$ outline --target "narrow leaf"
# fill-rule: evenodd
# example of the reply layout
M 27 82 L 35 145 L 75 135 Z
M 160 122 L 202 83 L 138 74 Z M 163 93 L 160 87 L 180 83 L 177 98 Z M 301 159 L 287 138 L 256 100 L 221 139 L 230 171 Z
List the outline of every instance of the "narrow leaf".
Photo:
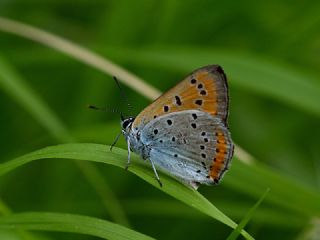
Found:
M 23 156 L 4 163 L 0 165 L 0 176 L 22 165 L 35 160 L 50 158 L 60 158 L 82 160 L 105 163 L 124 168 L 127 160 L 127 151 L 115 147 L 111 153 L 108 146 L 88 143 L 80 143 L 78 144 L 66 144 L 48 147 L 32 152 Z M 132 163 L 129 170 L 141 178 L 163 191 L 190 206 L 233 228 L 237 226 L 231 219 L 224 214 L 198 192 L 195 190 L 186 186 L 172 178 L 164 174 L 161 175 L 161 180 L 164 186 L 161 188 L 155 179 L 152 169 L 145 164 L 141 160 L 137 155 L 132 154 Z M 250 235 L 244 231 L 242 231 L 242 235 L 248 239 L 252 239 Z
M 238 239 L 236 238 L 240 235 L 240 231 L 241 232 L 252 217 L 254 213 L 259 206 L 265 198 L 269 192 L 270 190 L 271 189 L 267 189 L 263 195 L 262 195 L 258 201 L 248 212 L 242 220 L 238 225 L 232 232 L 227 239 L 228 240 L 233 240 Z
M 53 213 L 30 212 L 28 213 L 21 213 L 0 217 L 0 228 L 5 229 L 50 231 L 67 232 L 90 235 L 105 239 L 122 240 L 151 240 L 152 238 L 138 232 L 108 221 L 90 217 L 71 214 Z

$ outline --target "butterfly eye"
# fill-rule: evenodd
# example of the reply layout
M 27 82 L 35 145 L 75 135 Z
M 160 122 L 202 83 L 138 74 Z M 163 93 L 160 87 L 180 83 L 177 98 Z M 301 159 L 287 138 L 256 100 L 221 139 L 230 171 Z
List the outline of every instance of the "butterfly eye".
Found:
M 122 128 L 125 129 L 127 128 L 129 124 L 131 124 L 134 120 L 135 119 L 131 117 L 129 118 L 128 118 L 123 121 L 122 122 Z
M 127 129 L 126 128 L 130 122 L 129 119 L 127 119 L 123 121 L 122 126 L 123 129 Z

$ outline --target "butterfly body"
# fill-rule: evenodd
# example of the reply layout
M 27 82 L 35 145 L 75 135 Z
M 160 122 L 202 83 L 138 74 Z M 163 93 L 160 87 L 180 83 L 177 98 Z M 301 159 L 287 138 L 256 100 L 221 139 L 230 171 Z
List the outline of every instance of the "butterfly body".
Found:
M 200 184 L 205 184 L 210 185 L 218 183 L 227 169 L 233 154 L 233 145 L 227 124 L 228 110 L 228 88 L 225 76 L 222 69 L 217 65 L 211 65 L 199 69 L 195 71 L 183 81 L 163 95 L 145 109 L 135 118 L 129 118 L 122 121 L 122 131 L 127 141 L 129 154 L 131 150 L 137 153 L 144 159 L 150 160 L 157 179 L 161 184 L 156 168 L 162 169 L 187 184 L 196 188 Z M 130 162 L 130 154 L 127 161 Z

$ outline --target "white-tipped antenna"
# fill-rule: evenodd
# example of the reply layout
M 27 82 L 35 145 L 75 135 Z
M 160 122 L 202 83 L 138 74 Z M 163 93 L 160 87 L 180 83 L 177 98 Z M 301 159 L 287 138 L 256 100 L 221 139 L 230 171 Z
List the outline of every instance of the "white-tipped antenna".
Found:
M 120 91 L 120 96 L 121 94 L 122 101 L 126 103 L 128 107 L 128 111 L 131 117 L 132 115 L 132 107 L 128 100 L 128 98 L 124 91 L 123 90 L 118 80 L 114 75 L 113 78 L 115 81 Z

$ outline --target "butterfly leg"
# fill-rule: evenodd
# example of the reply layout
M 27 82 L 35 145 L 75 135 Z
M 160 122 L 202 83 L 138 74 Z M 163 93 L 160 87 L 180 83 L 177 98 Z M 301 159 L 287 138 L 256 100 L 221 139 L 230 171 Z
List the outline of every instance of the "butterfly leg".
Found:
M 121 131 L 116 137 L 116 138 L 110 147 L 110 151 L 112 151 L 112 149 L 116 144 L 118 141 L 121 134 Z
M 161 182 L 156 169 L 154 164 L 152 160 L 150 159 L 149 159 L 152 166 L 152 168 L 156 177 L 157 180 L 160 186 L 161 188 L 162 186 L 162 182 Z
M 128 170 L 128 168 L 130 164 L 130 158 L 131 154 L 130 143 L 129 139 L 127 139 L 128 154 L 128 158 L 127 163 L 125 169 L 126 170 Z

